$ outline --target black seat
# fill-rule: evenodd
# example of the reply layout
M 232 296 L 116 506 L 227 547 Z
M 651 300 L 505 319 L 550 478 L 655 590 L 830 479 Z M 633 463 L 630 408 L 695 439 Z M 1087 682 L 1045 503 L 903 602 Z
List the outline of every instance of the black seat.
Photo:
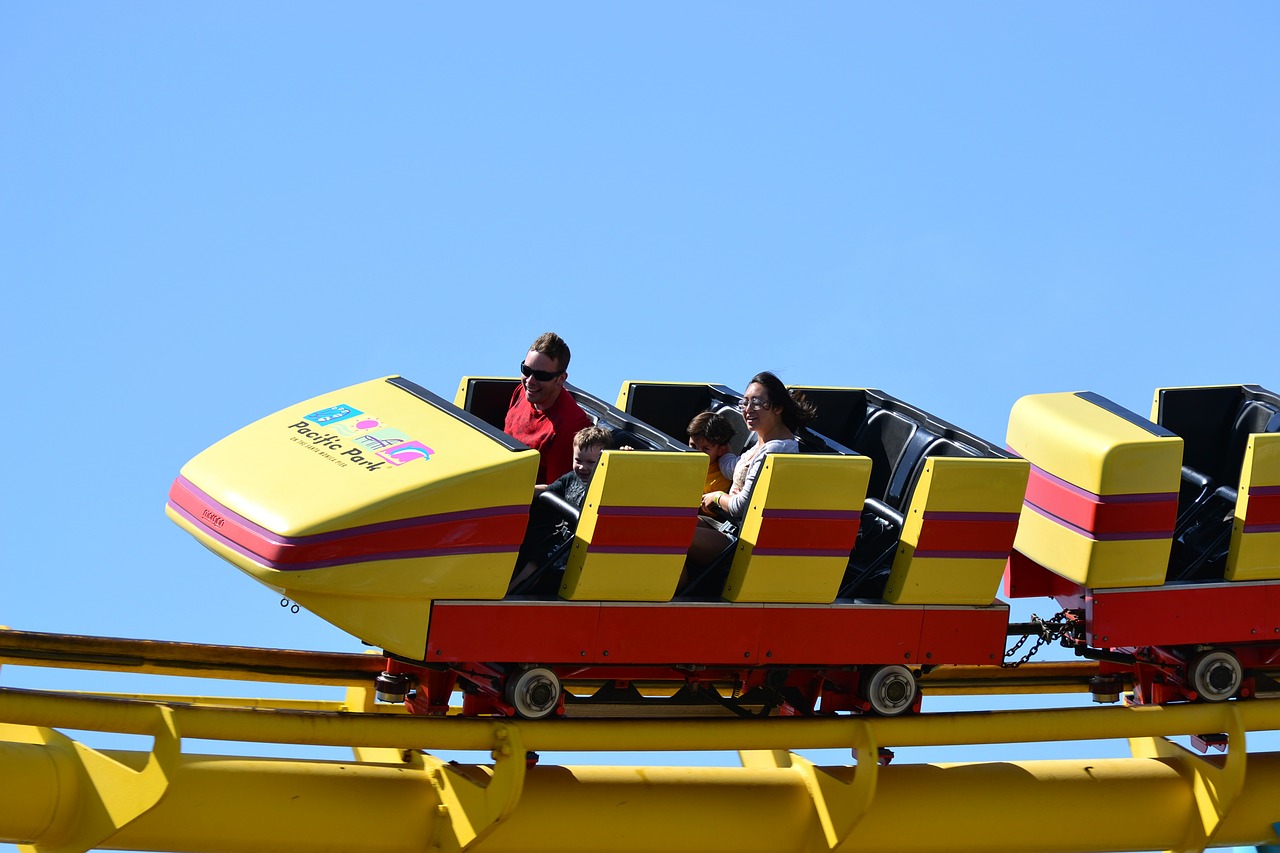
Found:
M 855 437 L 853 449 L 872 460 L 872 472 L 868 488 L 868 496 L 889 502 L 890 483 L 905 449 L 916 431 L 916 426 L 907 418 L 895 412 L 882 409 L 871 414 Z
M 1255 386 L 1224 386 L 1203 388 L 1167 389 L 1161 392 L 1159 411 L 1160 424 L 1180 435 L 1185 444 L 1178 503 L 1167 581 L 1215 581 L 1223 576 L 1230 540 L 1242 464 L 1250 436 L 1255 433 L 1280 432 L 1280 408 L 1273 401 L 1276 395 Z
M 554 594 L 560 585 L 560 576 L 574 539 L 573 533 L 579 521 L 580 511 L 556 492 L 542 491 L 537 493 L 530 507 L 530 519 L 524 542 L 520 550 L 515 568 L 517 572 L 531 559 L 541 560 L 537 570 L 508 592 L 512 595 Z
M 654 450 L 650 442 L 633 431 L 625 428 L 614 428 L 610 430 L 612 439 L 611 448 L 620 449 L 624 447 L 629 447 L 635 450 Z
M 877 498 L 868 498 L 865 502 L 855 546 L 838 594 L 838 598 L 881 598 L 903 530 L 904 515 Z
M 833 436 L 873 462 L 859 533 L 839 592 L 840 597 L 881 597 L 903 532 L 903 519 L 928 459 L 939 456 L 1009 458 L 1010 453 L 917 407 L 874 389 L 800 388 L 818 404 L 820 419 L 813 425 L 825 436 Z M 834 445 L 835 452 L 849 452 L 838 445 Z
M 1238 484 L 1244 457 L 1250 435 L 1256 433 L 1280 432 L 1280 411 L 1275 407 L 1257 400 L 1247 402 L 1242 406 L 1232 425 L 1231 432 L 1227 440 L 1226 471 L 1235 473 L 1235 480 L 1230 485 Z
M 1180 512 L 1171 550 L 1170 565 L 1165 581 L 1191 581 L 1220 580 L 1224 572 L 1225 562 L 1229 548 L 1237 494 L 1236 487 L 1223 485 L 1214 488 L 1210 482 L 1194 504 Z

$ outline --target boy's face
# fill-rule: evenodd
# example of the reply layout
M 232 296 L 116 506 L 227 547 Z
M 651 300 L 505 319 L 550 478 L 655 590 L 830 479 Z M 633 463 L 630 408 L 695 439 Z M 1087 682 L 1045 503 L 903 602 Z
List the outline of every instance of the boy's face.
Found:
M 601 445 L 594 445 L 581 448 L 575 447 L 573 454 L 573 471 L 582 481 L 587 482 L 591 479 L 600 459 L 603 449 Z
M 689 438 L 689 446 L 694 449 L 704 453 L 710 457 L 712 461 L 717 461 L 727 450 L 727 446 L 715 444 L 702 436 L 693 436 Z

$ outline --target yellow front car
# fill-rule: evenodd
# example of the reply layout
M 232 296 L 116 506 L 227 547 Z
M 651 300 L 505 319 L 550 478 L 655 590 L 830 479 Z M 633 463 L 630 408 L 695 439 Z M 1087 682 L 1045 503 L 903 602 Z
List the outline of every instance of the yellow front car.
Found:
M 424 654 L 432 599 L 500 599 L 505 593 L 526 527 L 538 462 L 537 453 L 416 384 L 395 376 L 355 385 L 291 406 L 245 427 L 202 452 L 183 467 L 170 492 L 167 515 L 207 547 L 263 583 L 366 642 L 417 660 Z

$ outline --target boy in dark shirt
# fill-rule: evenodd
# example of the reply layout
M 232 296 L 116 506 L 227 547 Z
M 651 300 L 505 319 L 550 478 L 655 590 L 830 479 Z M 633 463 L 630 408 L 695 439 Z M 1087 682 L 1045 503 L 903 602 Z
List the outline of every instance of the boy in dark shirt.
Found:
M 602 453 L 611 443 L 611 434 L 607 429 L 597 426 L 589 426 L 578 431 L 573 439 L 572 470 L 548 485 L 535 485 L 536 492 L 549 491 L 558 495 L 571 505 L 580 510 L 583 505 L 589 485 Z M 536 512 L 535 519 L 531 519 L 517 563 L 521 567 L 511 581 L 508 592 L 512 592 L 539 569 L 564 540 L 563 535 L 556 535 L 562 524 L 567 528 L 564 532 L 572 535 L 572 526 L 566 520 L 556 523 L 536 519 Z

